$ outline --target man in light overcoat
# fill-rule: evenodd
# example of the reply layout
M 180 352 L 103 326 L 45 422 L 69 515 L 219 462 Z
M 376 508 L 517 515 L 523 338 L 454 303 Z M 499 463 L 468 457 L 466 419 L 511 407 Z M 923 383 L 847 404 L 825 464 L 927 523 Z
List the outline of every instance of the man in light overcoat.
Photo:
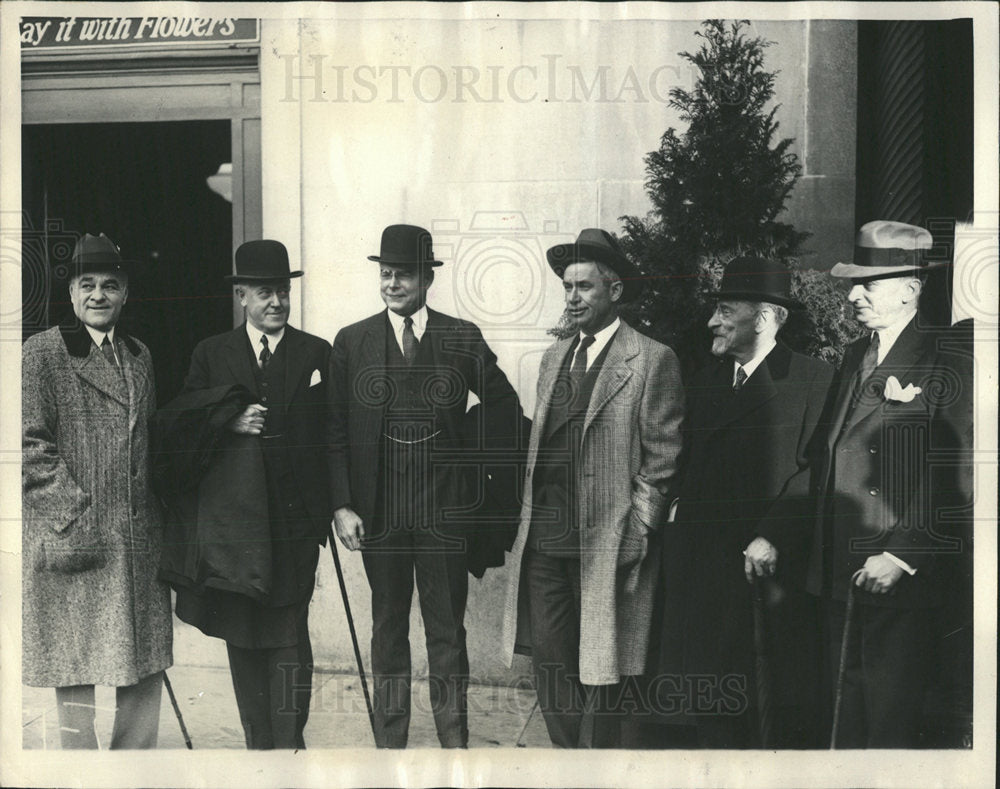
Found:
M 501 653 L 509 666 L 514 653 L 530 646 L 536 690 L 551 740 L 558 747 L 614 747 L 622 745 L 617 707 L 623 680 L 644 672 L 660 558 L 657 537 L 667 509 L 680 452 L 683 394 L 677 357 L 670 349 L 638 333 L 617 318 L 618 305 L 640 291 L 638 275 L 611 235 L 599 229 L 585 229 L 574 243 L 557 245 L 546 252 L 549 265 L 563 281 L 567 313 L 579 331 L 549 347 L 542 359 L 537 388 L 538 398 L 531 434 L 521 521 L 510 559 Z
M 156 410 L 153 368 L 148 348 L 117 325 L 128 291 L 128 268 L 117 247 L 105 235 L 86 235 L 75 245 L 69 291 L 77 322 L 45 331 L 26 340 L 22 354 L 23 506 L 23 681 L 30 686 L 55 687 L 62 748 L 152 748 L 156 746 L 163 672 L 171 663 L 172 630 L 168 587 L 157 579 L 163 525 L 150 480 L 148 421 Z M 101 742 L 95 729 L 94 685 L 116 686 L 117 706 L 111 743 Z

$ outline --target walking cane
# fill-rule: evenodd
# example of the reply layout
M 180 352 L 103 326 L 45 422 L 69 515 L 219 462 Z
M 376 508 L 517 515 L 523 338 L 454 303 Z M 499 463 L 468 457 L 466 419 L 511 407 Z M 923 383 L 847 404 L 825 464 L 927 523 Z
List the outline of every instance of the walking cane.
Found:
M 859 570 L 851 577 L 846 606 L 844 628 L 841 645 L 838 672 L 835 693 L 830 749 L 835 750 L 839 725 L 840 711 L 842 701 L 844 677 L 845 677 L 848 646 L 853 616 L 855 593 L 855 582 L 861 570 Z
M 755 667 L 757 691 L 757 703 L 761 748 L 771 748 L 773 722 L 773 715 L 770 682 L 770 670 L 766 640 L 765 619 L 762 580 L 754 574 L 752 582 L 754 647 L 755 651 Z
M 348 597 L 335 536 L 331 528 L 329 535 L 329 541 L 338 578 L 341 593 L 354 651 L 366 705 L 369 720 L 374 740 L 376 735 L 374 714 L 368 686 Z
M 193 746 L 187 730 L 178 704 L 166 671 L 163 671 L 163 680 L 171 703 L 179 724 L 187 749 L 192 750 Z

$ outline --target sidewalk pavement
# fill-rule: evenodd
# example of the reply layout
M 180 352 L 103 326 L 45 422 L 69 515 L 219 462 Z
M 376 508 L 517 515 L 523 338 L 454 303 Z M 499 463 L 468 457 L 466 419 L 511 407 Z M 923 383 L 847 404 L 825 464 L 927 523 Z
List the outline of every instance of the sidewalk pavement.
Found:
M 245 741 L 227 668 L 176 665 L 167 672 L 194 749 L 245 749 Z M 471 685 L 468 692 L 470 747 L 514 747 L 527 722 L 520 744 L 530 748 L 551 748 L 541 713 L 533 708 L 536 696 L 530 688 Z M 314 673 L 310 718 L 305 731 L 306 746 L 311 749 L 374 746 L 362 691 L 357 674 Z M 59 734 L 53 689 L 22 687 L 23 749 L 59 749 Z M 430 704 L 428 681 L 414 679 L 409 748 L 438 748 Z M 115 704 L 114 689 L 98 687 L 96 691 L 98 741 L 104 748 L 110 740 Z M 159 748 L 185 748 L 176 716 L 164 689 L 161 707 Z

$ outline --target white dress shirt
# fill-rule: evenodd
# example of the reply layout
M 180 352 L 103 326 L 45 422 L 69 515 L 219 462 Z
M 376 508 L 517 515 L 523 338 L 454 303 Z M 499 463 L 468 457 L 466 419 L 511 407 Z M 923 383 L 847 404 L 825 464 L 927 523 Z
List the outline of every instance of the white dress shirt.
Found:
M 416 312 L 409 316 L 412 320 L 412 326 L 415 338 L 419 343 L 425 331 L 428 317 L 426 306 L 421 306 Z M 405 327 L 405 317 L 396 313 L 391 310 L 387 310 L 388 317 L 391 325 L 398 345 L 401 352 L 405 353 L 403 347 L 402 335 Z
M 594 341 L 589 348 L 584 351 L 587 357 L 586 368 L 589 371 L 593 363 L 613 337 L 620 325 L 620 319 L 616 317 L 613 322 L 593 335 Z M 585 335 L 582 331 L 578 336 L 577 348 Z M 578 351 L 575 351 L 573 363 L 575 363 Z
M 737 373 L 741 366 L 744 370 L 748 380 L 770 352 L 776 347 L 777 342 L 773 339 L 765 346 L 750 360 L 742 365 L 734 360 L 732 383 L 735 387 Z
M 271 333 L 262 331 L 254 327 L 247 321 L 246 326 L 246 330 L 259 365 L 260 356 L 263 346 L 261 341 L 262 337 L 266 335 L 268 339 L 268 349 L 273 356 L 277 348 L 283 337 L 286 328 L 282 327 L 278 332 Z
M 121 367 L 121 361 L 114 343 L 114 335 L 115 327 L 113 327 L 107 332 L 103 332 L 85 324 L 87 330 L 96 346 L 100 349 L 103 344 L 104 338 L 107 337 L 113 350 L 115 359 L 119 367 Z

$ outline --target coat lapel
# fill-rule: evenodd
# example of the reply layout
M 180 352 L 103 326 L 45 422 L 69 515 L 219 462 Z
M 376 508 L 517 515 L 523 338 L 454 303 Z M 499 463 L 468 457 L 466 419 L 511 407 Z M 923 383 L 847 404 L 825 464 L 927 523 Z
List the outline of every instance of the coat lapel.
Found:
M 790 351 L 780 342 L 766 357 L 747 380 L 739 392 L 733 392 L 730 380 L 733 368 L 732 360 L 721 366 L 720 373 L 725 373 L 725 381 L 720 374 L 718 393 L 726 392 L 728 396 L 721 397 L 721 407 L 710 418 L 713 427 L 718 428 L 739 420 L 760 407 L 777 395 L 775 381 L 786 377 L 790 358 Z
M 146 366 L 138 363 L 138 348 L 133 349 L 133 345 L 124 334 L 116 342 L 119 352 L 119 357 L 122 362 L 131 406 L 130 411 L 130 429 L 134 428 L 141 414 L 145 412 L 139 405 L 152 396 L 155 400 L 154 385 Z
M 539 371 L 538 394 L 538 402 L 536 406 L 536 418 L 532 428 L 532 433 L 537 433 L 538 436 L 546 435 L 550 406 L 559 372 L 576 340 L 576 334 L 567 339 L 557 341 L 551 364 L 542 366 Z
M 831 451 L 842 430 L 843 423 L 850 403 L 851 389 L 854 377 L 866 349 L 864 342 L 856 342 L 849 350 L 842 365 L 838 390 L 833 414 L 827 436 L 827 451 Z
M 104 356 L 94 343 L 88 332 L 81 324 L 69 329 L 62 329 L 61 333 L 69 354 L 73 368 L 78 377 L 94 388 L 128 408 L 129 404 L 129 389 L 122 375 Z M 125 353 L 124 346 L 120 346 L 120 356 Z
M 283 407 L 287 409 L 294 400 L 302 380 L 308 360 L 304 351 L 305 340 L 302 332 L 290 326 L 286 326 L 285 334 L 281 342 L 288 343 L 285 349 L 285 388 L 283 400 Z
M 235 381 L 241 384 L 250 392 L 256 394 L 258 389 L 247 346 L 248 341 L 246 324 L 243 324 L 232 331 L 226 344 L 226 360 Z
M 584 436 L 597 415 L 634 374 L 630 361 L 638 355 L 639 347 L 634 330 L 622 323 L 612 339 L 593 389 L 584 424 Z

